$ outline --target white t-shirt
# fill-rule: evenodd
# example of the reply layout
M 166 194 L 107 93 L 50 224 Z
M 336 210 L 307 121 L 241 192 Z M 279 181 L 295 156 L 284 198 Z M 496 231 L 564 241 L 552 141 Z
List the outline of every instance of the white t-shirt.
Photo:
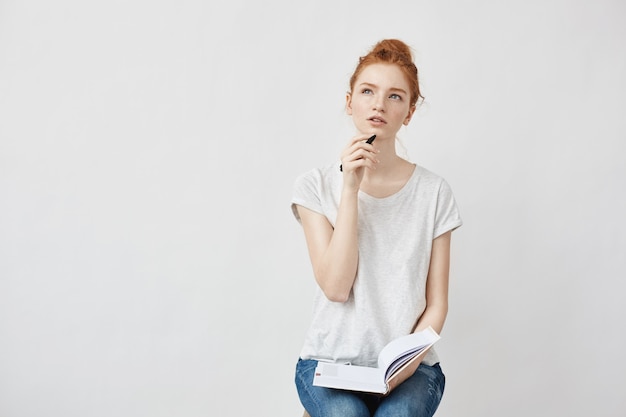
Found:
M 344 303 L 329 301 L 318 287 L 315 295 L 312 320 L 300 355 L 301 359 L 313 359 L 366 366 L 377 366 L 377 355 L 386 344 L 397 337 L 411 333 L 426 307 L 425 288 L 433 239 L 460 226 L 462 222 L 451 189 L 444 179 L 417 165 L 412 176 L 398 192 L 385 198 L 376 198 L 360 191 L 358 198 L 358 241 L 359 257 L 358 270 L 349 299 Z M 343 177 L 336 163 L 320 169 L 314 169 L 298 177 L 295 183 L 292 204 L 294 215 L 299 219 L 295 205 L 299 205 L 325 216 L 334 228 L 341 194 Z M 423 362 L 430 365 L 438 362 L 438 356 L 431 348 Z

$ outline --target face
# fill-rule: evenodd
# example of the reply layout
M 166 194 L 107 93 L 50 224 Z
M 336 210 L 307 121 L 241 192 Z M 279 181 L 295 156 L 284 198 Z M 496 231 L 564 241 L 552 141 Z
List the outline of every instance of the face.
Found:
M 410 94 L 409 85 L 403 73 L 396 64 L 370 64 L 363 70 L 356 80 L 352 92 L 347 95 L 346 109 L 348 114 L 352 116 L 355 125 L 358 131 L 365 134 L 376 134 L 382 137 L 395 138 L 396 134 L 401 127 L 408 124 L 416 107 L 410 105 Z

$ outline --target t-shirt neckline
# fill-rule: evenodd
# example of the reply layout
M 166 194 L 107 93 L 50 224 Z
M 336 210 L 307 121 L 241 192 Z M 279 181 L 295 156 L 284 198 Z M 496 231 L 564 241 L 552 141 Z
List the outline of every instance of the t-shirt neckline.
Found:
M 372 201 L 383 202 L 392 200 L 402 195 L 408 189 L 410 184 L 414 181 L 418 174 L 418 170 L 419 166 L 413 162 L 414 167 L 412 172 L 410 176 L 400 189 L 394 193 L 384 197 L 376 197 L 369 194 L 359 189 L 359 196 Z

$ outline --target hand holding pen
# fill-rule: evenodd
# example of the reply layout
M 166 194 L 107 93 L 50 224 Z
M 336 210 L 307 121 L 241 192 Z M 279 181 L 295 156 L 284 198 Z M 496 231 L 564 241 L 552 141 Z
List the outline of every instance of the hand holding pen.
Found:
M 341 157 L 342 162 L 340 166 L 340 171 L 344 172 L 344 178 L 346 174 L 352 173 L 356 174 L 357 183 L 355 185 L 359 185 L 364 172 L 362 168 L 376 169 L 376 163 L 378 163 L 378 159 L 376 157 L 377 151 L 372 144 L 376 137 L 376 135 L 372 135 L 366 141 L 362 135 L 358 135 L 353 138 L 349 144 L 344 150 Z
M 373 135 L 367 139 L 365 143 L 370 144 L 373 142 L 376 137 L 376 135 Z M 339 168 L 342 173 L 343 171 L 343 164 L 341 164 Z M 356 140 L 360 140 L 359 137 L 357 137 L 353 139 L 353 142 L 356 138 Z M 342 159 L 343 161 L 343 158 Z

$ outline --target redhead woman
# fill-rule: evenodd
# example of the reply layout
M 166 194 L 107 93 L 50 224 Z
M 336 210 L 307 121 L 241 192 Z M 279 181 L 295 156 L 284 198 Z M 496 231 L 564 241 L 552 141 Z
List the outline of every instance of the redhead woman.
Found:
M 441 400 L 445 381 L 437 352 L 431 347 L 413 374 L 385 396 L 313 386 L 312 381 L 318 360 L 375 367 L 379 351 L 393 339 L 431 326 L 438 334 L 442 330 L 447 313 L 451 234 L 462 223 L 454 197 L 448 184 L 442 177 L 396 154 L 396 137 L 401 126 L 409 124 L 421 97 L 417 70 L 409 47 L 400 40 L 389 39 L 378 42 L 368 54 L 360 58 L 349 84 L 350 89 L 346 96 L 346 111 L 353 121 L 357 134 L 346 143 L 338 162 L 302 174 L 295 180 L 292 209 L 303 229 L 314 276 L 318 287 L 314 300 L 312 320 L 297 362 L 295 380 L 301 402 L 311 417 L 412 416 L 418 417 L 433 416 Z M 366 141 L 375 135 L 373 143 Z

